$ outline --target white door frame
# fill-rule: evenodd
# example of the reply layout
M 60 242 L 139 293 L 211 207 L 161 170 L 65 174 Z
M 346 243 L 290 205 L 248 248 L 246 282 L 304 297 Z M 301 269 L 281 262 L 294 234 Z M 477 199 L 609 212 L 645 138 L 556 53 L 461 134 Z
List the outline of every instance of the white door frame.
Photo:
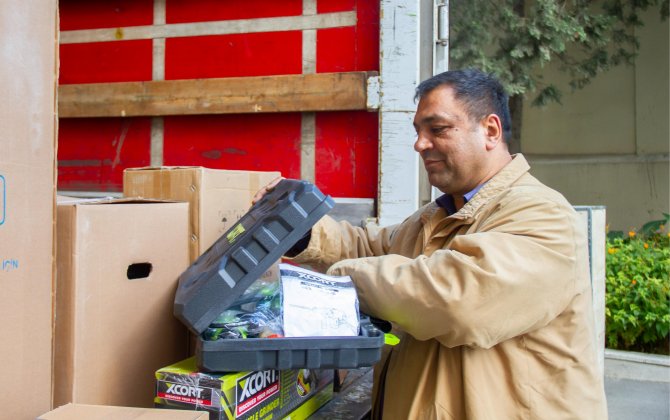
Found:
M 378 223 L 382 226 L 398 223 L 417 210 L 421 202 L 420 173 L 422 169 L 418 155 L 413 150 L 415 132 L 412 123 L 416 105 L 413 98 L 415 88 L 422 79 L 446 70 L 448 66 L 448 0 L 380 0 L 380 31 L 379 126 L 380 139 L 379 156 Z M 435 192 L 430 195 L 434 198 Z

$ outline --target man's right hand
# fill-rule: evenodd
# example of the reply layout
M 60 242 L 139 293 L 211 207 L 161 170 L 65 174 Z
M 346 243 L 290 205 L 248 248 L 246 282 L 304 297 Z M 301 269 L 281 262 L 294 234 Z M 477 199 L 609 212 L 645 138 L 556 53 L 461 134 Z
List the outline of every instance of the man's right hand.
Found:
M 253 205 L 262 199 L 262 197 L 273 190 L 281 180 L 285 179 L 285 177 L 280 176 L 274 179 L 264 187 L 257 191 L 252 199 L 252 205 Z

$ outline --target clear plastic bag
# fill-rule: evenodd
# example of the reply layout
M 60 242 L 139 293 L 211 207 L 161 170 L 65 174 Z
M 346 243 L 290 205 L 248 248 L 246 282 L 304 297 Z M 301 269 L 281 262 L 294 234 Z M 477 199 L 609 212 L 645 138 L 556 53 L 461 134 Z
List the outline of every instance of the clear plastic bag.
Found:
M 212 341 L 223 339 L 270 338 L 283 336 L 281 313 L 281 299 L 278 281 L 259 279 L 251 285 L 243 295 L 232 304 L 230 308 L 219 315 L 202 334 L 203 340 Z
M 358 299 L 355 287 L 349 276 L 329 276 L 299 267 L 286 264 L 280 264 L 281 291 L 282 303 L 282 323 L 285 337 L 338 336 L 358 336 L 360 331 L 360 319 Z

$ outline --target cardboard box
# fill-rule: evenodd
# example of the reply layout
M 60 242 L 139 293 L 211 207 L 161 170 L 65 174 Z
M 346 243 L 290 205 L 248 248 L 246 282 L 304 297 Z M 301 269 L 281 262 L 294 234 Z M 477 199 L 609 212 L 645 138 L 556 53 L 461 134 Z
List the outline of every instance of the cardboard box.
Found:
M 268 370 L 256 372 L 212 373 L 201 372 L 197 370 L 195 358 L 190 358 L 156 371 L 156 406 L 163 407 L 206 411 L 210 413 L 210 420 L 259 419 L 285 418 L 290 416 L 291 420 L 306 419 L 332 398 L 334 370 Z
M 70 403 L 42 415 L 36 420 L 76 420 L 80 419 L 85 420 L 208 420 L 207 413 L 182 411 L 178 410 L 165 410 L 150 408 L 141 408 L 93 405 L 72 404 Z
M 56 119 L 57 48 L 58 47 L 57 0 L 0 1 L 0 90 L 1 94 L 0 107 L 0 321 L 0 358 L 3 362 L 0 396 L 1 417 L 15 419 L 33 418 L 50 409 L 51 395 L 50 375 L 51 369 L 51 348 L 52 284 L 54 265 L 53 243 L 54 225 Z
M 187 201 L 189 205 L 189 228 L 188 237 L 190 242 L 189 255 L 191 264 L 212 245 L 212 244 L 246 213 L 251 206 L 251 201 L 256 192 L 275 178 L 280 176 L 280 172 L 266 172 L 212 169 L 201 167 L 145 167 L 124 169 L 123 184 L 124 197 L 137 197 L 181 201 Z M 276 263 L 260 277 L 267 280 L 278 279 L 278 265 Z M 189 355 L 194 355 L 197 337 L 191 333 L 189 340 Z
M 129 168 L 124 171 L 123 184 L 123 192 L 125 197 L 139 197 L 185 201 L 190 203 L 190 223 L 189 227 L 190 243 L 190 258 L 192 262 L 205 251 L 224 233 L 248 211 L 253 197 L 258 190 L 280 175 L 280 172 L 264 172 L 210 169 L 202 167 L 149 167 L 145 168 Z
M 68 200 L 60 198 L 57 209 L 57 272 L 55 314 L 55 342 L 53 379 L 55 407 L 69 402 L 89 404 L 151 407 L 153 398 L 153 378 L 155 370 L 168 363 L 187 357 L 187 333 L 185 328 L 173 315 L 173 303 L 178 277 L 188 265 L 188 203 L 129 200 Z

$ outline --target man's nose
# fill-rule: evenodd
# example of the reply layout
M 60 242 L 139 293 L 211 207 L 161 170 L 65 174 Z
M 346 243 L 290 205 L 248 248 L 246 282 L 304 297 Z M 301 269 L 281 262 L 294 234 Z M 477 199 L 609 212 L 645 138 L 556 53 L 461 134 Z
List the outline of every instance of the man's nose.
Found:
M 416 139 L 414 145 L 414 149 L 415 151 L 420 153 L 425 150 L 429 149 L 431 146 L 431 142 L 426 138 L 427 137 L 420 132 L 418 133 L 417 134 Z

